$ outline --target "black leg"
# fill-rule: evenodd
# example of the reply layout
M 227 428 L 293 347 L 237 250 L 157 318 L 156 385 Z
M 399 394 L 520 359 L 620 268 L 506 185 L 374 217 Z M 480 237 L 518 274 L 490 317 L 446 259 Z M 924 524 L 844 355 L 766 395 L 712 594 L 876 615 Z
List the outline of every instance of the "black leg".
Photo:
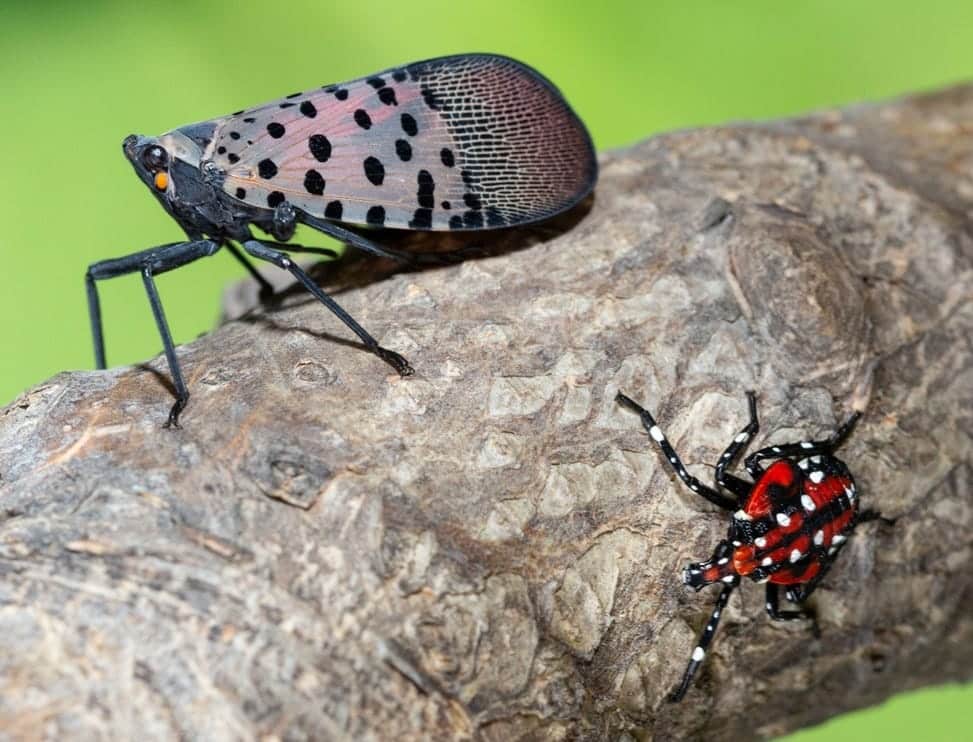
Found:
M 96 285 L 97 281 L 137 272 L 141 273 L 155 321 L 163 343 L 164 350 L 176 390 L 177 400 L 171 409 L 165 427 L 178 427 L 178 416 L 185 406 L 189 396 L 178 362 L 170 333 L 154 281 L 153 276 L 214 254 L 221 246 L 210 239 L 164 245 L 119 258 L 102 261 L 89 266 L 86 276 L 86 285 L 96 364 L 99 369 L 104 369 L 106 364 L 100 306 Z
M 827 440 L 811 441 L 773 446 L 759 450 L 749 455 L 745 461 L 745 465 L 752 476 L 763 471 L 758 462 L 766 459 L 787 457 L 802 458 L 813 455 L 824 454 L 830 454 L 841 445 L 853 429 L 856 423 L 861 416 L 861 412 L 854 412 Z
M 679 687 L 669 696 L 669 702 L 680 702 L 685 695 L 698 669 L 704 660 L 706 652 L 712 641 L 719 623 L 721 615 L 726 606 L 730 596 L 738 584 L 738 580 L 723 586 L 708 622 L 702 633 L 692 654 Z
M 142 277 L 156 324 L 162 340 L 164 351 L 176 391 L 177 398 L 171 409 L 164 427 L 179 427 L 178 420 L 179 415 L 185 407 L 190 396 L 179 366 L 174 345 L 161 302 L 156 288 L 151 269 L 147 267 L 142 270 Z
M 411 266 L 447 265 L 454 264 L 468 257 L 475 257 L 485 254 L 482 250 L 470 247 L 443 253 L 408 253 L 382 247 L 353 231 L 329 221 L 316 218 L 302 213 L 301 220 L 309 226 L 342 242 L 377 256 L 389 258 Z M 281 249 L 290 249 L 282 244 Z
M 744 480 L 728 473 L 724 473 L 722 485 L 724 487 L 737 497 L 738 507 L 742 508 L 746 507 L 749 496 L 753 488 L 753 483 Z
M 759 424 L 756 406 L 756 397 L 753 391 L 747 391 L 750 419 L 748 423 L 728 446 L 721 456 L 716 467 L 715 476 L 715 481 L 717 488 L 724 487 L 728 489 L 739 497 L 739 483 L 738 479 L 731 484 L 726 471 L 740 452 L 746 447 L 759 430 Z
M 339 257 L 338 252 L 330 248 L 306 246 L 294 243 L 270 241 L 271 240 L 261 240 L 262 244 L 287 252 L 291 252 L 311 254 L 317 255 L 334 259 Z
M 256 240 L 250 240 L 243 243 L 244 249 L 251 255 L 259 259 L 268 261 L 289 272 L 316 298 L 320 301 L 358 336 L 369 351 L 373 353 L 390 365 L 402 376 L 410 376 L 415 372 L 406 359 L 393 351 L 384 348 L 339 305 L 334 299 L 329 296 L 296 264 L 285 254 L 280 251 L 267 247 Z
M 765 607 L 768 614 L 772 620 L 779 621 L 787 621 L 805 619 L 813 619 L 813 615 L 806 611 L 802 610 L 787 610 L 783 611 L 779 610 L 779 585 L 768 582 L 766 585 L 766 602 Z
M 408 264 L 417 264 L 416 256 L 382 247 L 355 232 L 327 220 L 318 219 L 303 213 L 300 219 L 309 226 L 344 243 L 374 255 L 393 259 Z
M 260 287 L 259 296 L 260 301 L 265 302 L 274 296 L 274 290 L 272 286 L 259 272 L 256 268 L 244 255 L 235 244 L 226 241 L 224 244 L 228 251 L 242 264 L 253 279 L 257 282 Z
M 617 392 L 616 401 L 636 412 L 640 415 L 643 425 L 651 437 L 659 446 L 673 470 L 692 491 L 701 495 L 714 504 L 726 510 L 735 511 L 738 504 L 717 491 L 710 488 L 688 473 L 678 456 L 649 412 L 621 392 Z

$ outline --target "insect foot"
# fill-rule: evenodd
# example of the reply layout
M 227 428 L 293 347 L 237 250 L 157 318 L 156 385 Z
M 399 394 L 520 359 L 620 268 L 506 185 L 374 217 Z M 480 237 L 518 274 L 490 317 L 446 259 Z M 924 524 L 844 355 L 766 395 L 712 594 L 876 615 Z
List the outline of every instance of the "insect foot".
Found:
M 647 432 L 660 449 L 667 464 L 691 490 L 732 514 L 726 538 L 719 543 L 710 559 L 689 565 L 684 572 L 683 583 L 697 590 L 712 584 L 721 585 L 716 603 L 694 649 L 681 681 L 668 700 L 678 702 L 685 696 L 710 646 L 729 598 L 744 577 L 766 585 L 766 612 L 775 621 L 810 619 L 814 637 L 821 635 L 815 618 L 809 610 L 780 610 L 779 589 L 784 586 L 787 601 L 801 605 L 819 585 L 864 513 L 858 511 L 858 496 L 852 474 L 834 453 L 851 432 L 861 413 L 855 412 L 828 439 L 775 445 L 761 449 L 748 455 L 743 463 L 752 483 L 726 472 L 759 430 L 755 393 L 747 392 L 750 421 L 731 441 L 717 463 L 712 489 L 690 475 L 650 412 L 620 392 L 615 401 L 638 413 Z

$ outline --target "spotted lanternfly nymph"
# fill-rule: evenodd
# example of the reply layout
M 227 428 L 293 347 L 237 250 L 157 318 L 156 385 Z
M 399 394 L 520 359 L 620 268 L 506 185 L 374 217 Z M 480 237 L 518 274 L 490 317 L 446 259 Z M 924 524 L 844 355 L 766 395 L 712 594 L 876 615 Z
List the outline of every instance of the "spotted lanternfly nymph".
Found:
M 692 491 L 733 514 L 726 539 L 719 542 L 710 560 L 691 564 L 684 570 L 683 582 L 697 590 L 716 582 L 723 585 L 710 618 L 697 643 L 680 684 L 670 697 L 674 703 L 682 700 L 706 654 L 728 600 L 743 576 L 766 585 L 766 610 L 772 620 L 814 619 L 806 610 L 779 610 L 779 586 L 786 586 L 786 598 L 793 603 L 805 602 L 819 584 L 858 522 L 877 517 L 872 511 L 859 511 L 855 483 L 846 465 L 832 455 L 852 430 L 861 413 L 855 412 L 826 440 L 774 445 L 749 454 L 743 463 L 753 483 L 729 474 L 726 470 L 759 431 L 755 394 L 748 392 L 750 421 L 723 452 L 715 469 L 715 488 L 709 488 L 689 473 L 649 412 L 620 392 L 615 400 L 638 413 L 651 438 L 657 443 L 672 469 Z M 760 462 L 774 460 L 766 469 Z
M 418 230 L 479 230 L 519 226 L 547 219 L 571 208 L 591 192 L 598 174 L 590 134 L 553 85 L 533 69 L 506 57 L 473 53 L 409 64 L 346 83 L 329 85 L 212 120 L 181 127 L 157 137 L 128 136 L 122 146 L 135 171 L 185 233 L 188 239 L 89 266 L 86 283 L 97 367 L 106 365 L 96 280 L 141 272 L 177 394 L 166 425 L 174 426 L 189 397 L 153 277 L 227 247 L 260 284 L 265 295 L 273 291 L 242 253 L 285 269 L 353 331 L 367 348 L 405 377 L 414 371 L 404 357 L 382 346 L 292 261 L 285 252 L 334 253 L 289 243 L 299 222 L 364 251 L 406 262 L 419 262 L 415 256 L 380 247 L 358 231 L 359 226 Z M 272 236 L 273 240 L 252 236 L 252 225 Z

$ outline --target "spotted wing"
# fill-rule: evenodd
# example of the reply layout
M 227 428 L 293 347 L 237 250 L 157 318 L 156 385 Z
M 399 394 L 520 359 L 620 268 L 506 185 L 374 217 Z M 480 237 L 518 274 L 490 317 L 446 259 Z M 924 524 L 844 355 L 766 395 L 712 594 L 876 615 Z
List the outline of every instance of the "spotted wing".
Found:
M 462 55 L 429 60 L 389 70 L 369 77 L 298 94 L 221 119 L 206 155 L 225 171 L 224 190 L 231 196 L 256 207 L 273 207 L 284 200 L 310 215 L 353 224 L 426 230 L 477 229 L 518 225 L 546 219 L 573 206 L 590 192 L 596 179 L 597 165 L 589 133 L 552 84 L 532 69 L 509 58 L 487 55 Z

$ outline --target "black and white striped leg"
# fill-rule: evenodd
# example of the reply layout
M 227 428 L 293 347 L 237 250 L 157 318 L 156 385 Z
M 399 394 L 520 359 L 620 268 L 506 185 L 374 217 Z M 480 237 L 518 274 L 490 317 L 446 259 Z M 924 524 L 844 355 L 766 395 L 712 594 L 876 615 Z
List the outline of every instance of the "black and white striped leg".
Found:
M 670 695 L 668 700 L 673 703 L 681 701 L 685 695 L 695 675 L 703 661 L 717 629 L 721 615 L 726 606 L 730 596 L 739 583 L 736 579 L 722 588 L 708 622 L 703 631 L 692 654 L 679 687 Z
M 265 246 L 257 240 L 249 240 L 243 243 L 244 249 L 252 256 L 272 263 L 289 272 L 316 298 L 321 302 L 358 336 L 367 349 L 391 366 L 403 377 L 414 374 L 414 370 L 405 358 L 399 354 L 383 347 L 349 314 L 332 298 L 321 289 L 292 259 L 282 252 Z
M 760 461 L 773 458 L 798 458 L 821 454 L 830 454 L 841 445 L 853 429 L 856 423 L 861 416 L 861 412 L 854 412 L 827 440 L 810 441 L 772 446 L 761 449 L 749 455 L 745 461 L 745 465 L 752 476 L 754 471 L 761 472 Z
M 734 491 L 732 486 L 728 484 L 726 470 L 759 431 L 759 424 L 756 406 L 756 394 L 752 391 L 748 391 L 747 395 L 750 418 L 748 423 L 728 446 L 721 456 L 716 467 L 715 476 L 715 482 L 718 487 L 722 486 Z
M 621 392 L 617 392 L 616 401 L 639 414 L 643 425 L 653 440 L 657 443 L 673 470 L 692 491 L 702 496 L 714 504 L 726 510 L 733 511 L 737 510 L 737 503 L 719 492 L 705 485 L 688 473 L 685 467 L 676 453 L 649 412 Z

